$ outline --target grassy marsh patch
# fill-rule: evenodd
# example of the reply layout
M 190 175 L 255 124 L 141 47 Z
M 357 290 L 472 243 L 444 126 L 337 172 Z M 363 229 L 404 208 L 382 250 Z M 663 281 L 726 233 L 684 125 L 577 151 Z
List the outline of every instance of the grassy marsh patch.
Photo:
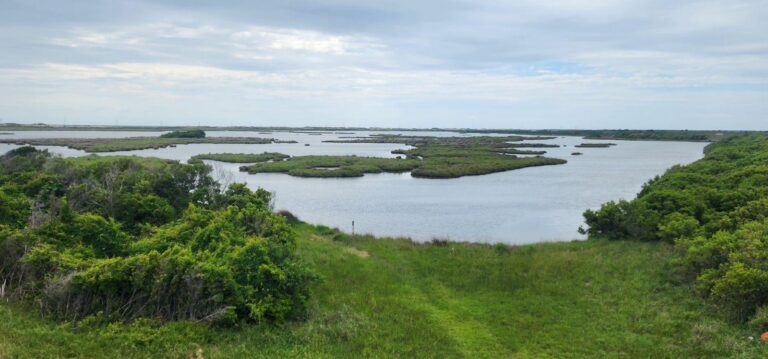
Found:
M 250 137 L 217 137 L 195 138 L 174 138 L 152 137 L 131 137 L 129 138 L 117 138 L 113 139 L 103 138 L 55 138 L 33 139 L 1 139 L 0 143 L 8 143 L 20 145 L 45 146 L 63 146 L 88 152 L 107 152 L 126 151 L 163 148 L 177 145 L 206 143 L 213 144 L 262 144 L 277 143 L 274 139 Z
M 515 147 L 539 148 L 556 147 L 558 145 L 530 143 L 510 143 L 531 139 L 550 139 L 546 137 L 531 137 L 509 136 L 497 137 L 487 136 L 465 137 L 442 137 L 387 135 L 373 135 L 369 137 L 358 137 L 347 140 L 330 140 L 324 142 L 345 143 L 401 143 L 416 147 L 408 150 L 396 150 L 391 153 L 405 155 L 405 159 L 395 159 L 349 156 L 297 156 L 280 162 L 256 164 L 251 166 L 244 166 L 240 169 L 251 173 L 277 172 L 302 177 L 360 177 L 366 173 L 397 172 L 411 171 L 412 176 L 426 178 L 454 178 L 472 175 L 480 175 L 535 166 L 563 164 L 565 160 L 538 156 L 544 154 L 544 151 L 521 150 Z M 537 157 L 520 158 L 515 155 L 537 155 Z
M 616 144 L 614 143 L 582 143 L 573 147 L 582 148 L 607 148 L 612 146 L 616 146 Z
M 253 163 L 273 161 L 281 161 L 291 156 L 274 152 L 266 152 L 258 154 L 232 153 L 213 153 L 196 155 L 191 158 L 191 160 L 211 160 L 230 163 Z

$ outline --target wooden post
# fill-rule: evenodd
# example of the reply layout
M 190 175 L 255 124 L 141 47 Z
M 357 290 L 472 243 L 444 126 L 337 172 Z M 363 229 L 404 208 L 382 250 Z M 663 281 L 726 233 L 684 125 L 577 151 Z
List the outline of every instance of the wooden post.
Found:
M 353 239 L 355 235 L 355 223 L 353 219 L 352 221 L 352 235 Z

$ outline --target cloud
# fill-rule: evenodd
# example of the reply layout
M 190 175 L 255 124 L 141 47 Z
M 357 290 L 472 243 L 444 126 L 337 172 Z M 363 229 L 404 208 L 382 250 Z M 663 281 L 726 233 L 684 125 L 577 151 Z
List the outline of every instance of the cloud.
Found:
M 234 2 L 121 1 L 63 4 L 43 0 L 39 2 L 9 2 L 0 16 L 0 96 L 15 100 L 0 103 L 0 115 L 20 122 L 55 118 L 64 113 L 95 124 L 108 113 L 104 103 L 120 108 L 145 107 L 142 116 L 182 124 L 190 114 L 174 114 L 180 105 L 197 117 L 207 115 L 212 124 L 218 121 L 217 111 L 243 117 L 295 118 L 298 125 L 317 123 L 384 126 L 408 119 L 413 126 L 431 127 L 451 123 L 458 126 L 517 127 L 640 127 L 657 126 L 687 128 L 720 125 L 733 128 L 766 128 L 768 109 L 768 22 L 768 9 L 759 1 L 734 0 L 668 1 L 654 0 L 476 2 L 472 1 L 357 1 L 337 0 Z M 75 109 L 62 101 L 66 100 L 79 105 Z

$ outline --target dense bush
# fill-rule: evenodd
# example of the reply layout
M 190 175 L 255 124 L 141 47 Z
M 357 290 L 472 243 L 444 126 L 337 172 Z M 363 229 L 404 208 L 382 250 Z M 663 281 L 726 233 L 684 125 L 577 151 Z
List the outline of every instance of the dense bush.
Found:
M 674 242 L 684 253 L 679 263 L 686 273 L 696 280 L 697 286 L 736 318 L 745 319 L 751 316 L 761 307 L 768 305 L 768 140 L 764 133 L 730 138 L 707 147 L 705 158 L 687 166 L 675 166 L 663 175 L 648 182 L 633 201 L 608 202 L 596 211 L 586 211 L 584 215 L 588 228 L 585 232 L 592 236 L 619 239 L 660 240 Z
M 172 131 L 161 135 L 160 137 L 167 138 L 205 138 L 206 134 L 203 130 L 197 129 L 193 129 L 189 130 L 184 130 Z
M 126 157 L 62 159 L 34 149 L 22 148 L 0 157 L 0 162 L 14 164 L 0 169 L 0 280 L 3 284 L 2 295 L 20 300 L 35 301 L 44 313 L 59 319 L 78 320 L 95 314 L 118 321 L 146 317 L 168 320 L 185 319 L 219 323 L 233 323 L 239 321 L 279 321 L 299 317 L 305 308 L 309 285 L 315 276 L 294 258 L 294 236 L 284 217 L 270 212 L 270 193 L 263 190 L 252 191 L 241 184 L 232 185 L 223 193 L 208 174 L 211 169 L 201 164 L 185 165 L 172 161 Z

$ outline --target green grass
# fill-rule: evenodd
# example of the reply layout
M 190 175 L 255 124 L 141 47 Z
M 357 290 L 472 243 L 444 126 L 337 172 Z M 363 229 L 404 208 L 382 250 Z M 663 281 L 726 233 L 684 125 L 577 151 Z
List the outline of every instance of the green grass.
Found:
M 161 325 L 149 322 L 75 327 L 41 320 L 32 308 L 19 308 L 6 303 L 0 304 L 0 358 L 179 357 L 233 358 L 318 357 L 322 358 L 409 357 L 457 358 L 600 357 L 678 358 L 683 357 L 766 357 L 768 345 L 746 339 L 759 334 L 744 326 L 727 323 L 684 285 L 675 284 L 668 274 L 674 250 L 667 244 L 626 241 L 592 241 L 506 247 L 457 243 L 422 245 L 405 240 L 377 239 L 364 235 L 352 239 L 333 230 L 301 224 L 296 226 L 299 235 L 298 254 L 325 278 L 314 289 L 311 314 L 306 321 L 276 326 L 249 326 L 233 329 L 209 328 L 185 321 Z
M 273 139 L 250 137 L 219 137 L 197 138 L 174 138 L 152 137 L 133 137 L 129 138 L 110 139 L 100 138 L 82 139 L 84 138 L 57 138 L 35 139 L 0 139 L 0 143 L 9 143 L 21 145 L 44 146 L 63 146 L 88 152 L 106 152 L 125 151 L 149 149 L 156 149 L 183 144 L 196 144 L 201 143 L 224 144 L 265 144 L 277 142 Z
M 274 152 L 265 152 L 260 154 L 229 153 L 202 154 L 193 156 L 190 160 L 211 160 L 232 163 L 252 163 L 272 161 L 281 161 L 291 156 Z

